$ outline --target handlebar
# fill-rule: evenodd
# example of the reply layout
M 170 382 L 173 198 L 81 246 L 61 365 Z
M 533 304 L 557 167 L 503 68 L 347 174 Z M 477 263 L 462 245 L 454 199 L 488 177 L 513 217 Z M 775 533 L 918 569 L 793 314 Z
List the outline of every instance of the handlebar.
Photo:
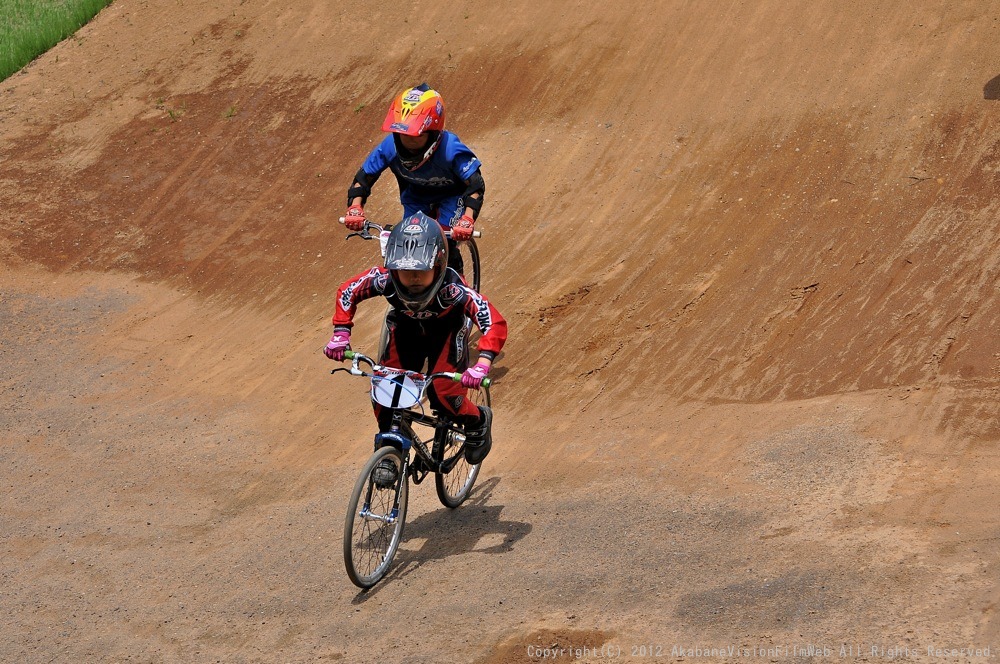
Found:
M 366 220 L 363 230 L 351 233 L 348 237 L 357 236 L 361 237 L 366 240 L 374 239 L 377 237 L 371 234 L 369 230 L 374 229 L 379 232 L 391 230 L 393 225 L 382 226 L 374 222 Z M 482 237 L 481 231 L 473 231 L 473 237 L 478 238 Z M 451 230 L 444 230 L 444 235 L 449 238 L 451 237 Z M 345 224 L 345 217 L 339 217 L 339 224 Z
M 360 369 L 359 364 L 363 362 L 373 369 L 383 366 L 378 364 L 371 358 L 362 353 L 351 350 L 345 351 L 345 359 L 352 360 L 352 365 L 350 369 L 345 368 L 335 369 L 330 373 L 341 371 L 345 371 L 358 376 L 370 377 L 370 374 Z M 451 379 L 454 382 L 461 382 L 462 372 L 436 372 L 424 377 L 429 381 L 441 378 Z M 483 387 L 490 387 L 491 383 L 491 379 L 485 377 L 481 383 Z

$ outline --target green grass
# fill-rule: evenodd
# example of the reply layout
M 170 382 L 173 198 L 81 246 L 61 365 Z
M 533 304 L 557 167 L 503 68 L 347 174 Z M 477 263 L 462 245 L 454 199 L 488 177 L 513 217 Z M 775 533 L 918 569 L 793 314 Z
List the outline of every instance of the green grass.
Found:
M 0 0 L 0 80 L 4 80 L 56 44 L 72 34 L 112 1 L 110 0 Z

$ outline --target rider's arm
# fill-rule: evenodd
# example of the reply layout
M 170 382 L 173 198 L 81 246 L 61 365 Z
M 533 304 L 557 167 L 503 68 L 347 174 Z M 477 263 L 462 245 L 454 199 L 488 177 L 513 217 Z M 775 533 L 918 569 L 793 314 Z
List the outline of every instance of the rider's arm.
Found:
M 383 267 L 374 267 L 369 270 L 358 275 L 344 282 L 339 288 L 337 292 L 333 322 L 335 330 L 342 329 L 350 330 L 353 326 L 353 321 L 359 302 L 383 294 L 388 280 L 388 273 Z
M 442 159 L 448 164 L 453 173 L 455 178 L 465 184 L 466 188 L 462 195 L 463 200 L 466 204 L 463 215 L 475 220 L 478 216 L 481 209 L 485 190 L 485 184 L 481 172 L 481 162 L 472 151 L 455 134 L 445 131 L 442 137 L 442 143 L 435 155 L 440 154 Z
M 356 174 L 351 186 L 348 190 L 347 195 L 348 207 L 352 207 L 356 205 L 364 206 L 372 192 L 372 187 L 378 179 L 381 174 L 369 175 L 362 167 Z
M 470 216 L 473 220 L 477 219 L 482 207 L 485 193 L 485 182 L 481 174 L 480 170 L 476 170 L 468 180 L 465 180 L 467 187 L 462 196 L 465 206 L 464 216 Z
M 495 307 L 484 297 L 472 289 L 465 287 L 467 295 L 464 305 L 466 315 L 473 320 L 482 333 L 478 345 L 480 361 L 484 359 L 491 362 L 500 352 L 507 338 L 507 324 L 505 319 Z
M 390 135 L 371 151 L 355 176 L 347 193 L 348 207 L 356 205 L 364 205 L 371 193 L 372 188 L 383 172 L 388 166 L 390 160 L 395 153 L 395 148 Z

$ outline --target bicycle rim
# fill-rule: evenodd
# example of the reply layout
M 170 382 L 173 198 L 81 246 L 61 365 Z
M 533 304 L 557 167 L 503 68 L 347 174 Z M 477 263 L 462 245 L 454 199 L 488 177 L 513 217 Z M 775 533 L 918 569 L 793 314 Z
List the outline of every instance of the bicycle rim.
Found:
M 376 451 L 364 466 L 350 498 L 344 529 L 344 557 L 347 574 L 351 581 L 360 588 L 368 588 L 376 584 L 386 573 L 401 542 L 405 520 L 408 497 L 408 482 L 405 477 L 388 488 L 379 488 L 372 476 L 375 467 L 384 458 L 392 459 L 396 465 L 398 475 L 402 476 L 403 460 L 399 451 L 391 447 L 385 447 Z M 399 495 L 398 508 L 394 515 L 393 510 L 397 491 Z
M 464 276 L 468 285 L 478 292 L 480 292 L 481 286 L 481 269 L 478 248 L 474 240 L 457 243 L 458 249 L 461 255 L 464 268 Z

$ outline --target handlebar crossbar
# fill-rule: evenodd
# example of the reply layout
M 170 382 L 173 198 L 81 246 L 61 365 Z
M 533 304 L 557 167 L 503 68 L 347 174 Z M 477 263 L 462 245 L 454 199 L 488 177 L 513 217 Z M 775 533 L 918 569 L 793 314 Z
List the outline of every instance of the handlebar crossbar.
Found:
M 359 352 L 348 349 L 345 353 L 345 359 L 351 360 L 352 364 L 351 368 L 338 368 L 331 371 L 331 373 L 335 373 L 339 371 L 344 371 L 358 376 L 369 377 L 373 374 L 361 370 L 359 364 L 362 363 L 368 364 L 373 371 L 379 368 L 391 368 L 380 365 L 371 358 Z M 437 379 L 448 379 L 454 382 L 460 382 L 462 377 L 462 372 L 436 372 L 424 377 L 428 382 Z M 491 383 L 490 378 L 484 378 L 482 382 L 482 387 L 489 387 Z
M 348 235 L 348 237 L 357 236 L 367 240 L 377 238 L 369 232 L 372 228 L 380 232 L 384 230 L 390 230 L 393 225 L 382 226 L 374 222 L 366 220 L 365 225 L 362 231 L 357 231 Z M 473 231 L 473 237 L 478 238 L 482 237 L 481 231 Z M 444 235 L 449 238 L 451 237 L 451 230 L 444 230 Z M 345 217 L 339 217 L 339 223 L 345 224 Z

